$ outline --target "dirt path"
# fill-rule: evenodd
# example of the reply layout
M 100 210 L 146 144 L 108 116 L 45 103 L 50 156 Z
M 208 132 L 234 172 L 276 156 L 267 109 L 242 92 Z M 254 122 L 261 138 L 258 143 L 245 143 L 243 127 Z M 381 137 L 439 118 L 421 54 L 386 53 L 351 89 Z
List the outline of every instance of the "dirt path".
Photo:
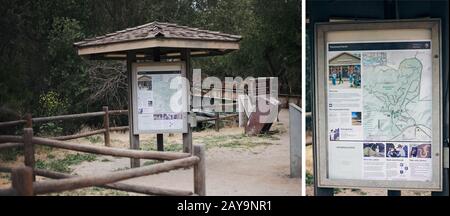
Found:
M 237 196 L 256 195 L 267 195 L 296 196 L 301 194 L 301 180 L 289 178 L 289 117 L 288 110 L 282 110 L 280 114 L 280 123 L 275 124 L 273 129 L 280 132 L 272 137 L 248 137 L 243 134 L 243 128 L 222 128 L 218 133 L 210 130 L 194 133 L 194 142 L 226 143 L 226 145 L 207 144 L 206 177 L 207 195 L 233 195 Z M 128 180 L 127 182 L 135 184 L 187 190 L 193 190 L 193 171 L 189 170 L 178 170 L 167 173 Z M 129 168 L 129 159 L 109 157 L 99 157 L 95 162 L 84 162 L 79 165 L 72 167 L 77 175 L 87 175 L 93 173 L 102 173 Z M 128 138 L 128 134 L 114 134 L 112 137 L 114 146 L 125 147 Z M 180 146 L 181 136 L 170 137 L 165 136 L 165 142 Z M 146 135 L 141 137 L 141 143 L 154 142 L 154 135 Z

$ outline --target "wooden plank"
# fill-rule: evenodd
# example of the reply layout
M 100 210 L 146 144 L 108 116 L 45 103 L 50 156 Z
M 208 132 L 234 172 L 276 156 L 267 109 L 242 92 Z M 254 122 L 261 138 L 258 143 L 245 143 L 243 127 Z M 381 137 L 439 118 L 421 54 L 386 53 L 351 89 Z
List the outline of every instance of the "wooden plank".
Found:
M 43 138 L 34 137 L 32 140 L 34 144 L 43 145 L 58 148 L 89 153 L 96 154 L 113 156 L 120 157 L 127 157 L 137 159 L 144 159 L 167 160 L 174 160 L 188 157 L 191 155 L 186 153 L 170 152 L 145 151 L 125 149 L 109 148 L 101 146 L 96 146 L 80 144 L 74 144 L 66 142 L 54 140 Z
M 194 150 L 193 155 L 197 156 L 199 159 L 198 163 L 194 166 L 194 193 L 199 195 L 200 196 L 206 196 L 206 172 L 205 174 L 206 169 L 205 162 L 206 158 L 205 157 L 205 149 L 204 145 L 194 145 Z
M 142 167 L 105 174 L 99 175 L 94 175 L 86 177 L 76 177 L 67 179 L 57 180 L 49 180 L 45 181 L 35 182 L 33 187 L 35 194 L 43 194 L 78 189 L 82 188 L 95 186 L 99 186 L 111 183 L 128 179 L 133 178 L 155 174 L 166 172 L 182 168 L 189 167 L 199 162 L 200 158 L 193 156 L 191 157 L 185 158 L 149 166 Z
M 110 134 L 109 117 L 109 110 L 108 106 L 104 106 L 103 109 L 104 113 L 105 112 L 103 121 L 104 125 L 105 133 L 104 131 L 104 136 L 105 146 L 109 147 L 111 145 L 110 142 Z
M 19 167 L 13 169 L 11 175 L 12 182 L 12 186 L 17 193 L 18 196 L 32 196 L 34 195 L 33 188 L 33 170 L 29 167 Z

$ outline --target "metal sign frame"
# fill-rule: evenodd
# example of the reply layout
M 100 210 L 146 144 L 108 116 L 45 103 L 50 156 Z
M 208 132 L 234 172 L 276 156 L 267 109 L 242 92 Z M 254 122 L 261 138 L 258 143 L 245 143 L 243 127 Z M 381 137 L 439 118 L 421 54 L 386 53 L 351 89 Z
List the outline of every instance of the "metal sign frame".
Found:
M 138 105 L 137 107 L 138 100 L 137 96 L 138 82 L 137 78 L 140 71 L 150 72 L 154 72 L 158 74 L 163 74 L 165 70 L 169 74 L 173 74 L 173 71 L 180 71 L 178 73 L 181 77 L 185 77 L 186 71 L 186 63 L 182 61 L 180 62 L 155 62 L 133 63 L 132 68 L 133 95 L 132 100 L 133 106 L 133 123 L 134 127 L 133 133 L 137 135 L 138 134 L 151 134 L 174 133 L 188 133 L 188 112 L 182 112 L 183 129 L 146 130 L 139 130 Z M 186 106 L 186 110 L 188 110 L 189 104 L 188 85 L 183 93 L 183 97 L 185 97 L 187 102 Z
M 318 187 L 329 188 L 380 188 L 392 190 L 412 189 L 417 190 L 438 191 L 442 190 L 442 184 L 443 145 L 442 130 L 443 126 L 442 93 L 441 36 L 441 23 L 439 19 L 428 19 L 424 20 L 404 20 L 362 21 L 327 23 L 316 23 L 315 28 L 315 92 L 314 117 L 315 123 L 314 142 L 315 152 L 314 163 Z M 423 40 L 431 40 L 432 66 L 432 84 L 433 88 L 432 93 L 432 138 L 431 143 L 432 147 L 432 180 L 428 182 L 418 181 L 388 180 L 330 179 L 329 175 L 328 154 L 328 88 L 328 71 L 326 68 L 328 60 L 327 53 L 327 43 L 336 41 L 329 41 L 328 37 L 330 33 L 343 32 L 351 33 L 357 35 L 366 30 L 380 30 L 378 31 L 390 30 L 404 33 L 398 35 L 374 34 L 371 35 L 365 34 L 366 38 L 360 38 L 359 41 L 373 41 L 406 40 L 411 37 L 416 40 L 411 34 L 411 30 L 429 30 L 432 37 Z

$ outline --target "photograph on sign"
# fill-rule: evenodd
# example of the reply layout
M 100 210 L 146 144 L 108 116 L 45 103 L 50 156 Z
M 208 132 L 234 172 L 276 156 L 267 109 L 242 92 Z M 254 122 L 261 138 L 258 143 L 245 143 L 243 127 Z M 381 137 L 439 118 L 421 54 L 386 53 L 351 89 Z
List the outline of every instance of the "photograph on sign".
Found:
M 182 76 L 182 64 L 164 63 L 166 64 L 159 63 L 151 64 L 148 63 L 144 64 L 137 64 L 135 67 L 135 83 L 137 83 L 135 89 L 136 93 L 135 100 L 136 106 L 134 115 L 136 119 L 135 133 L 150 133 L 177 132 L 181 133 L 186 132 L 187 124 L 187 105 L 186 103 L 187 99 L 186 86 L 184 86 Z

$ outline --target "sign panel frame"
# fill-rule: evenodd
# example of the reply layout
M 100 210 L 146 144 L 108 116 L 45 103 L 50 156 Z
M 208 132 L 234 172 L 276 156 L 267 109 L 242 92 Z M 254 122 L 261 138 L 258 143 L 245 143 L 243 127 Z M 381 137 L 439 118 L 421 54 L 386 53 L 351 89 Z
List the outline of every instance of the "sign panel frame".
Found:
M 371 21 L 359 21 L 328 23 L 317 23 L 315 26 L 315 77 L 314 114 L 315 122 L 314 143 L 315 151 L 314 163 L 318 187 L 329 188 L 379 188 L 393 190 L 401 190 L 408 189 L 434 191 L 442 191 L 442 182 L 443 146 L 442 133 L 443 123 L 442 100 L 441 39 L 441 23 L 439 19 L 427 19 L 425 20 L 393 20 Z M 329 80 L 328 69 L 328 43 L 338 43 L 359 42 L 365 42 L 414 41 L 431 41 L 432 94 L 432 112 L 431 117 L 432 121 L 431 156 L 432 175 L 430 181 L 382 180 L 363 179 L 351 178 L 347 179 L 330 177 L 329 143 L 330 143 L 328 127 L 328 84 Z
M 133 100 L 133 119 L 134 129 L 133 133 L 136 135 L 141 134 L 151 134 L 174 133 L 188 133 L 188 118 L 189 96 L 188 86 L 186 85 L 181 97 L 185 99 L 185 103 L 186 107 L 184 112 L 180 112 L 181 116 L 181 127 L 175 128 L 151 129 L 143 129 L 139 128 L 139 121 L 145 121 L 139 115 L 139 110 L 138 103 L 139 105 L 138 90 L 139 86 L 138 81 L 138 76 L 140 72 L 147 73 L 149 77 L 153 77 L 155 75 L 160 75 L 161 77 L 169 75 L 175 75 L 181 77 L 185 77 L 186 71 L 186 64 L 183 60 L 179 62 L 150 62 L 134 63 L 132 64 Z M 159 102 L 152 101 L 152 105 Z M 151 81 L 153 87 L 153 78 Z M 156 117 L 152 114 L 153 118 Z M 171 86 L 167 86 L 168 89 Z

